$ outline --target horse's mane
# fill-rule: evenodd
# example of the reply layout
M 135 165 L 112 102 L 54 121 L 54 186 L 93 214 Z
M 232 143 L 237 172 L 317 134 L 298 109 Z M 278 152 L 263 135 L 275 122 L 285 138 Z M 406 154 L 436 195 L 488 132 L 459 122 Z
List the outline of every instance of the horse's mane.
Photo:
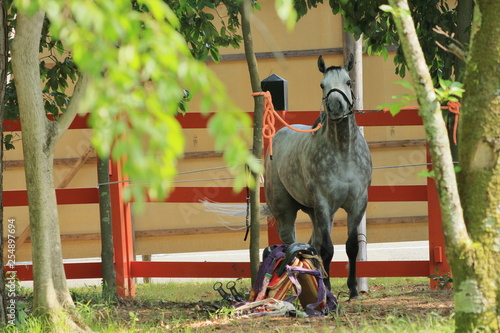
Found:
M 339 70 L 343 68 L 344 67 L 338 66 L 329 66 L 325 71 L 325 73 L 331 70 Z
M 312 127 L 312 129 L 316 128 L 320 123 L 323 124 L 325 124 L 326 119 L 327 120 L 326 116 L 326 112 L 321 112 L 319 116 L 313 124 Z

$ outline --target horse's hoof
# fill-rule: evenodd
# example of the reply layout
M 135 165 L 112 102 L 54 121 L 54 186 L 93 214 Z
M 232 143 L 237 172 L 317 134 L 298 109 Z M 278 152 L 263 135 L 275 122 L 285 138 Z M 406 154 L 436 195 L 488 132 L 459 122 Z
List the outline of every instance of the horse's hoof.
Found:
M 363 298 L 358 294 L 360 293 L 354 292 L 356 293 L 351 293 L 349 298 L 349 302 L 351 300 L 357 300 Z

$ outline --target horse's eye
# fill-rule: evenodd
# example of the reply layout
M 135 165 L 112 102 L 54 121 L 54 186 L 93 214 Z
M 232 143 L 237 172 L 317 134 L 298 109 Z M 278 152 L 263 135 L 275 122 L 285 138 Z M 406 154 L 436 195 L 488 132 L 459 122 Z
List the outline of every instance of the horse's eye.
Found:
M 351 86 L 351 80 L 348 80 L 346 84 L 349 86 Z
M 322 90 L 324 87 L 324 86 L 321 82 L 320 87 Z

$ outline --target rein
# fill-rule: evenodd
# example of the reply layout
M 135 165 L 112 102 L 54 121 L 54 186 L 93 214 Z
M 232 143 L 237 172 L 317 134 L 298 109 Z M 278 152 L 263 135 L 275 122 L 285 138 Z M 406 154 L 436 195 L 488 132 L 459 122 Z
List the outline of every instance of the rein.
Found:
M 309 130 L 303 130 L 295 128 L 289 125 L 275 110 L 272 102 L 272 98 L 270 92 L 266 91 L 267 92 L 256 92 L 251 95 L 255 97 L 260 96 L 264 96 L 265 99 L 264 104 L 263 129 L 262 130 L 264 138 L 269 139 L 269 151 L 271 161 L 272 159 L 272 140 L 276 132 L 275 123 L 275 118 L 277 118 L 287 127 L 297 132 L 306 133 L 311 133 L 315 132 L 320 129 L 322 124 L 320 124 L 316 127 Z

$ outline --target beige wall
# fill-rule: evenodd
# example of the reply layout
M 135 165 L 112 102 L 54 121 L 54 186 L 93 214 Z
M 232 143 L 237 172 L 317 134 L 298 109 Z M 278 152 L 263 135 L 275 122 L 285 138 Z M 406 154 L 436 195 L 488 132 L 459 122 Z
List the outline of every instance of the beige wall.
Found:
M 293 31 L 287 31 L 274 13 L 273 2 L 263 2 L 261 12 L 257 12 L 253 27 L 253 32 L 256 52 L 302 51 L 301 56 L 282 59 L 262 59 L 258 61 L 260 77 L 264 78 L 274 73 L 288 80 L 289 110 L 305 110 L 318 111 L 321 99 L 319 85 L 321 74 L 317 68 L 317 56 L 314 50 L 338 48 L 342 47 L 341 17 L 332 15 L 329 7 L 320 5 L 299 22 Z M 204 212 L 200 204 L 194 203 L 173 204 L 169 203 L 149 203 L 142 214 L 135 214 L 133 220 L 135 231 L 172 230 L 173 236 L 154 237 L 150 236 L 136 239 L 136 254 L 146 254 L 211 250 L 248 249 L 248 243 L 243 241 L 244 231 L 220 232 L 225 222 L 233 222 L 240 226 L 244 220 L 234 221 Z M 69 205 L 59 207 L 62 235 L 83 235 L 80 241 L 63 241 L 63 250 L 65 258 L 100 256 L 99 240 L 88 240 L 90 235 L 99 234 L 98 205 Z M 392 96 L 408 92 L 393 82 L 401 79 L 394 74 L 393 53 L 386 62 L 379 56 L 363 56 L 364 88 L 364 104 L 366 109 L 372 109 L 383 103 L 391 101 Z M 238 60 L 207 64 L 227 87 L 228 95 L 245 111 L 254 110 L 246 61 Z M 427 239 L 427 223 L 404 223 L 406 224 L 368 225 L 368 242 L 378 242 Z M 375 167 L 405 164 L 425 163 L 425 147 L 409 147 L 405 148 L 380 148 L 372 150 L 373 163 Z M 427 204 L 418 202 L 405 203 L 368 203 L 367 218 L 416 216 L 427 216 Z M 425 179 L 416 176 L 424 167 L 374 170 L 373 185 L 387 185 L 425 184 Z M 176 180 L 211 179 L 207 181 L 189 182 L 177 182 L 175 186 L 200 186 L 198 196 L 208 191 L 216 191 L 218 186 L 231 186 L 231 181 L 219 179 L 232 177 L 226 168 L 179 176 Z M 89 147 L 90 130 L 69 130 L 57 145 L 56 159 L 80 157 Z M 404 127 L 365 127 L 365 134 L 367 141 L 422 139 L 426 136 L 420 126 Z M 213 151 L 213 141 L 204 129 L 186 129 L 186 152 Z M 95 161 L 85 165 L 67 187 L 94 187 L 97 183 Z M 179 161 L 179 172 L 225 166 L 221 158 L 201 159 L 187 159 Z M 6 190 L 25 189 L 24 170 L 19 167 L 5 169 L 4 182 Z M 5 218 L 16 218 L 18 236 L 28 224 L 27 207 L 6 207 Z M 22 160 L 22 148 L 19 140 L 15 150 L 6 152 L 5 161 Z M 56 166 L 55 171 L 55 187 L 70 171 L 72 166 Z M 345 243 L 346 227 L 334 227 L 333 235 L 335 244 Z M 341 65 L 343 61 L 341 55 L 325 55 L 327 65 Z M 29 260 L 29 243 L 18 250 L 18 261 Z M 298 229 L 299 240 L 308 241 L 309 229 Z M 244 49 L 224 49 L 222 55 L 242 54 Z M 261 245 L 265 247 L 267 240 L 266 233 L 262 232 Z M 336 220 L 345 220 L 345 212 L 338 212 Z M 194 235 L 188 228 L 204 228 Z M 309 220 L 301 213 L 299 221 L 304 222 Z M 192 112 L 197 110 L 196 99 L 191 107 Z

